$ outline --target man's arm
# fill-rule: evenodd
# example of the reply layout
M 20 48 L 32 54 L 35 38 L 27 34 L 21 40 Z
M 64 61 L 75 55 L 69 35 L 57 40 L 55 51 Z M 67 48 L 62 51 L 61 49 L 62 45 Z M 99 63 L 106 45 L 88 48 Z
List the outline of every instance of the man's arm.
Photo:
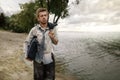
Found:
M 54 33 L 50 33 L 48 34 L 52 36 L 50 37 L 53 43 L 56 45 L 58 44 L 58 39 L 56 39 L 54 35 L 51 35 Z
M 33 36 L 33 30 L 32 28 L 28 35 L 24 43 L 24 50 L 23 50 L 25 54 L 25 57 L 27 57 L 28 45 L 30 45 L 30 41 L 32 40 Z
M 50 36 L 50 37 L 53 43 L 53 44 L 57 45 L 58 43 L 58 37 L 56 27 L 52 30 L 51 29 L 48 35 Z

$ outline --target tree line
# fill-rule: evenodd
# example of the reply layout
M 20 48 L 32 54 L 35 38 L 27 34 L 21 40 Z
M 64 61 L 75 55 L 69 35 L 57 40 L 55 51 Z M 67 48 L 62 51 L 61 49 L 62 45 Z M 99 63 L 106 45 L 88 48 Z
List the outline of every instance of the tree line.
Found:
M 54 17 L 52 23 L 57 23 L 60 18 L 66 18 L 64 17 L 69 16 L 68 10 L 69 8 L 68 9 L 68 4 L 69 0 L 35 0 L 28 3 L 22 4 L 20 4 L 21 11 L 20 12 L 9 17 L 5 16 L 2 12 L 0 15 L 0 28 L 7 29 L 5 30 L 10 30 L 14 32 L 18 32 L 20 33 L 25 32 L 29 32 L 32 27 L 34 27 L 34 25 L 38 23 L 35 16 L 37 15 L 35 13 L 38 8 L 43 7 L 48 9 L 49 13 L 54 15 Z M 76 0 L 76 4 L 79 4 L 79 0 Z

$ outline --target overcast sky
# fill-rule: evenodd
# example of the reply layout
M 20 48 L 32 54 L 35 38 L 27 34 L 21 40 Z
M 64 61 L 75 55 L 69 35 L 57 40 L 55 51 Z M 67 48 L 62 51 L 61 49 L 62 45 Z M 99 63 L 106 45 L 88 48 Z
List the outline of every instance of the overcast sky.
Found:
M 0 0 L 0 5 L 5 12 L 7 11 L 11 12 L 12 11 L 16 11 L 20 10 L 19 3 L 24 3 L 29 1 L 31 0 Z
M 94 31 L 92 30 L 97 31 L 103 31 L 107 30 L 110 31 L 108 30 L 113 31 L 117 31 L 119 30 L 120 32 L 120 28 L 115 27 L 117 28 L 114 27 L 116 26 L 111 26 L 111 29 L 108 25 L 107 27 L 106 24 L 101 27 L 101 23 L 99 26 L 99 23 L 96 28 L 95 25 L 96 27 L 96 22 L 90 22 L 92 21 L 91 19 L 95 20 L 94 19 L 93 17 L 95 17 L 95 19 L 99 18 L 105 20 L 106 15 L 99 15 L 97 16 L 93 14 L 91 16 L 90 12 L 87 16 L 86 14 L 89 10 L 95 7 L 96 9 L 96 5 L 94 4 L 99 3 L 101 2 L 99 1 L 106 1 L 104 0 L 92 0 L 94 1 L 88 0 L 82 0 L 79 5 L 72 4 L 72 2 L 76 1 L 74 0 L 69 0 L 69 5 L 72 5 L 69 8 L 69 12 L 70 16 L 64 19 L 60 19 L 58 23 L 59 30 L 74 31 L 72 30 L 77 31 Z M 33 0 L 0 0 L 0 6 L 4 11 L 5 12 L 10 12 L 8 13 L 16 12 L 20 10 L 19 4 L 22 3 L 28 2 Z M 84 23 L 84 21 L 89 21 L 86 23 Z M 84 12 L 85 14 L 82 13 Z M 104 28 L 105 26 L 105 30 Z M 100 29 L 99 27 L 100 26 Z

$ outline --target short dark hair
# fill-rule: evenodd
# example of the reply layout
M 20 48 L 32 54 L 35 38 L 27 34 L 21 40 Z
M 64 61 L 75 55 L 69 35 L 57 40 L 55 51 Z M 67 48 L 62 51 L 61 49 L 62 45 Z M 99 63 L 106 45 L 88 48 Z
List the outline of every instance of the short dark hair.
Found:
M 47 8 L 38 8 L 36 11 L 36 18 L 40 17 L 39 16 L 40 11 L 41 12 L 45 12 L 44 11 L 48 12 Z

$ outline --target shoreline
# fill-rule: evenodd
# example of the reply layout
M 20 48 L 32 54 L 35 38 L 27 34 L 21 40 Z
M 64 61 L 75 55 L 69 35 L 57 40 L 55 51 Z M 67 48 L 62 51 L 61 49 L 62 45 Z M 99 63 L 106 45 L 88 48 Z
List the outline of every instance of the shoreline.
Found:
M 0 37 L 1 35 L 0 42 L 1 42 L 0 45 L 0 62 L 1 66 L 0 67 L 0 80 L 33 80 L 33 75 L 32 71 L 33 73 L 32 69 L 27 66 L 23 60 L 20 59 L 21 55 L 23 55 L 23 43 L 27 35 L 28 34 L 22 33 L 14 33 L 6 31 L 0 30 Z M 61 73 L 57 73 L 56 71 L 56 80 L 77 80 L 76 78 L 70 75 L 62 75 Z

